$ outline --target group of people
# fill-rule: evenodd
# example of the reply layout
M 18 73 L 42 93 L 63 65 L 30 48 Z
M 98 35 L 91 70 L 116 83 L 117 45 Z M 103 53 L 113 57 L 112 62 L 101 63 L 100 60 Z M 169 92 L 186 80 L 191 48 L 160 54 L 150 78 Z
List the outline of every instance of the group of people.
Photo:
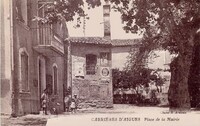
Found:
M 66 95 L 64 99 L 65 107 L 67 112 L 70 112 L 75 113 L 77 109 L 78 105 L 78 99 L 76 94 L 75 93 L 72 99 L 71 96 L 72 95 Z M 49 103 L 49 98 L 48 94 L 47 89 L 45 89 L 41 96 L 41 101 L 42 105 L 41 103 L 43 114 L 47 115 L 47 111 Z M 53 111 L 56 111 L 55 105 L 53 108 Z
M 75 113 L 78 107 L 78 99 L 76 94 L 75 93 L 73 98 L 71 98 L 71 95 L 66 95 L 64 101 L 67 113 L 68 112 L 70 112 Z

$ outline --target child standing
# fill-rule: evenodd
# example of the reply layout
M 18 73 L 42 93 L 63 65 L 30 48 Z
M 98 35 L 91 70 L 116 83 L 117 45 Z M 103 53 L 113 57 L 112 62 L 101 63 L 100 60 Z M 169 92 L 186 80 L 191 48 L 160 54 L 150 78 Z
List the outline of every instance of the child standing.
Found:
M 78 105 L 78 99 L 76 93 L 72 99 L 71 104 L 72 105 L 70 105 L 72 113 L 75 113 L 77 109 Z
M 75 109 L 76 107 L 74 97 L 71 102 L 70 109 L 71 107 L 71 112 L 74 113 L 75 113 Z

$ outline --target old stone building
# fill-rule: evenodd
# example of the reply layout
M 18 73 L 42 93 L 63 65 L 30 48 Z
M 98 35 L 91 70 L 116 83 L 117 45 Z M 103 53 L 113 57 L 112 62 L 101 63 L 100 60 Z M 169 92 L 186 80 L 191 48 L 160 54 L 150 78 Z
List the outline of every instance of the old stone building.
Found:
M 64 72 L 64 46 L 63 41 L 64 39 L 63 26 L 62 29 L 59 23 L 50 25 L 42 25 L 36 21 L 31 20 L 36 16 L 42 17 L 46 8 L 47 2 L 44 0 L 2 0 L 1 3 L 1 47 L 1 113 L 8 114 L 17 115 L 21 115 L 29 113 L 39 113 L 41 110 L 41 95 L 44 89 L 48 90 L 50 102 L 49 103 L 49 109 L 59 103 L 61 104 L 57 108 L 58 111 L 64 111 L 63 98 Z
M 79 99 L 79 107 L 112 107 L 113 103 L 112 83 L 111 62 L 111 51 L 112 45 L 110 39 L 110 5 L 104 5 L 104 37 L 71 37 L 66 41 L 65 46 L 65 50 L 69 50 L 65 54 L 68 60 L 67 67 L 68 65 L 67 81 L 68 79 L 68 87 L 71 87 L 72 95 L 77 94 Z
M 95 38 L 89 37 L 86 37 L 82 38 L 70 38 L 69 42 L 71 43 L 71 71 L 72 69 L 71 75 L 71 79 L 72 95 L 77 94 L 80 101 L 78 102 L 80 102 L 79 106 L 82 107 L 112 107 L 112 84 L 111 63 L 111 45 L 108 40 L 101 38 L 93 37 Z

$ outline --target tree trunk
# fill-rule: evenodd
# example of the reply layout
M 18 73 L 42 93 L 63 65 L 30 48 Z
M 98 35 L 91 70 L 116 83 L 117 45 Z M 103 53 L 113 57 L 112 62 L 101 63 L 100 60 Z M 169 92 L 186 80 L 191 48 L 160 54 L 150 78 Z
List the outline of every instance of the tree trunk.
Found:
M 193 47 L 188 47 L 187 50 L 185 46 L 184 53 L 179 53 L 178 57 L 175 58 L 172 62 L 170 66 L 171 70 L 171 76 L 170 85 L 169 89 L 168 94 L 169 105 L 171 110 L 181 110 L 179 111 L 185 110 L 189 110 L 191 106 L 190 103 L 190 99 L 188 87 L 188 80 L 190 69 L 192 59 L 192 55 Z
M 200 39 L 200 35 L 197 35 L 195 39 L 196 42 L 194 43 L 196 44 L 194 48 L 193 57 L 191 66 L 190 71 L 188 83 L 189 89 L 189 93 L 191 98 L 190 102 L 191 100 L 191 107 L 196 108 L 200 108 L 200 57 L 199 59 L 200 55 L 200 43 L 198 42 Z

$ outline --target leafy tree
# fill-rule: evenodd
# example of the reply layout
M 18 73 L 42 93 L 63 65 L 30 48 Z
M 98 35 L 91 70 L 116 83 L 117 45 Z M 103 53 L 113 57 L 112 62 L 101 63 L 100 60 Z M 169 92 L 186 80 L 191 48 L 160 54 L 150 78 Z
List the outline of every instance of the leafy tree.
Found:
M 114 89 L 121 88 L 134 88 L 139 85 L 148 86 L 149 82 L 150 82 L 151 76 L 150 74 L 152 70 L 147 68 L 142 68 L 135 71 L 131 70 L 125 70 L 127 69 L 123 70 L 115 69 L 112 70 L 113 80 L 113 87 Z
M 144 32 L 144 39 L 141 44 L 147 49 L 147 51 L 162 47 L 164 49 L 168 50 L 172 53 L 179 54 L 174 60 L 171 65 L 172 75 L 170 87 L 169 92 L 169 102 L 172 109 L 190 109 L 190 98 L 188 90 L 188 82 L 189 72 L 191 67 L 191 63 L 193 58 L 193 50 L 196 44 L 198 46 L 197 34 L 200 24 L 200 0 L 139 0 L 111 0 L 115 5 L 115 9 L 121 12 L 123 22 L 126 24 L 124 28 L 127 32 L 138 33 Z

